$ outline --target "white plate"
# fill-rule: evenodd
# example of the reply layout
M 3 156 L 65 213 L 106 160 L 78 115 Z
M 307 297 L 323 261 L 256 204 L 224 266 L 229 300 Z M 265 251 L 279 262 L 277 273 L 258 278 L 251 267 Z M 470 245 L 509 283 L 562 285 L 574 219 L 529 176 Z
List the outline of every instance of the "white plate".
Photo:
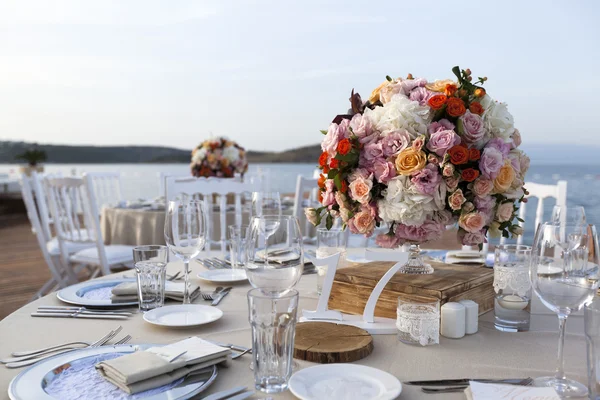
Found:
M 83 282 L 64 288 L 57 293 L 57 298 L 62 301 L 71 304 L 83 306 L 98 307 L 118 307 L 138 304 L 138 301 L 128 302 L 113 302 L 110 297 L 110 292 L 113 287 L 124 282 L 135 282 L 135 279 L 97 279 Z
M 81 396 L 86 393 L 92 393 L 96 394 L 100 391 L 104 394 L 110 393 L 105 398 L 117 398 L 121 400 L 133 398 L 124 392 L 120 391 L 100 377 L 93 366 L 86 366 L 94 363 L 96 358 L 116 353 L 131 353 L 137 350 L 142 350 L 152 346 L 150 345 L 119 345 L 83 349 L 62 354 L 39 362 L 24 370 L 11 381 L 8 390 L 8 394 L 11 400 L 57 400 L 47 390 L 56 395 L 50 388 L 55 379 L 69 379 L 69 376 L 62 376 L 62 372 L 71 370 L 89 371 L 89 379 L 78 379 L 77 389 L 71 398 L 62 395 L 61 400 L 80 399 L 92 399 L 93 395 Z M 188 399 L 203 391 L 215 380 L 217 373 L 217 368 L 213 366 L 213 370 L 204 376 L 199 376 L 198 379 L 191 378 L 161 393 L 138 393 L 135 398 L 147 400 L 181 400 Z M 85 368 L 81 367 L 85 364 Z
M 208 270 L 200 272 L 197 276 L 201 279 L 207 281 L 220 283 L 239 282 L 245 281 L 248 279 L 245 270 L 241 269 L 216 269 L 212 270 Z
M 486 254 L 475 251 L 459 251 L 453 252 L 451 251 L 447 253 L 447 257 L 451 257 L 463 259 L 475 259 L 480 258 L 485 259 Z
M 143 319 L 151 324 L 168 327 L 191 327 L 210 323 L 222 318 L 223 312 L 216 307 L 203 305 L 191 304 L 182 304 L 178 305 L 173 305 L 156 308 L 143 314 Z
M 389 373 L 370 367 L 354 364 L 327 364 L 310 367 L 297 372 L 290 378 L 289 387 L 294 395 L 302 400 L 320 400 L 325 399 L 348 400 L 394 400 L 401 392 L 402 386 L 399 380 Z

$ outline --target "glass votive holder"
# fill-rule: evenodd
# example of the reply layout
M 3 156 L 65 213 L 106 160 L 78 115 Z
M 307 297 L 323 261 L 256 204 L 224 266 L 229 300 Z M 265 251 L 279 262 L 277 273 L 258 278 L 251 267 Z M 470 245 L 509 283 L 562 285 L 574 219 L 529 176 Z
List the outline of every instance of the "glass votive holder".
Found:
M 399 331 L 398 338 L 401 342 L 408 344 L 425 346 L 439 343 L 440 319 L 440 302 L 436 299 L 416 301 L 414 300 L 405 300 L 398 297 L 397 320 L 396 325 Z

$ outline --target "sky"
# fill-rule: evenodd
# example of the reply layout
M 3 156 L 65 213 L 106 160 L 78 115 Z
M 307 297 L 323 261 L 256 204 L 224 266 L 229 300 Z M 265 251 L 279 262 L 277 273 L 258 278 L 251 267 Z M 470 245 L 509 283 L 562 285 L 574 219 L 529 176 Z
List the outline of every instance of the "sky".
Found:
M 475 76 L 487 76 L 486 89 L 493 98 L 507 103 L 525 143 L 573 143 L 600 146 L 598 115 L 600 80 L 600 1 L 426 1 L 304 0 L 300 1 L 72 0 L 3 0 L 0 4 L 0 139 L 62 144 L 113 145 L 161 145 L 190 149 L 211 135 L 225 135 L 251 150 L 282 150 L 317 143 L 334 116 L 347 111 L 349 94 L 353 88 L 365 97 L 389 75 L 405 77 L 408 73 L 431 80 L 453 78 L 451 67 L 470 68 Z

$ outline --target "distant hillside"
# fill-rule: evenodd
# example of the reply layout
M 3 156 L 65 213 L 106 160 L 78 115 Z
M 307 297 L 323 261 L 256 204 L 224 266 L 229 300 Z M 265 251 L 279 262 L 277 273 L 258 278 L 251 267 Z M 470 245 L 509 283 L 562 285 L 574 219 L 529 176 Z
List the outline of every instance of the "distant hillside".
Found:
M 191 151 L 173 148 L 157 146 L 78 146 L 56 145 L 35 145 L 47 153 L 47 163 L 83 164 L 88 163 L 190 163 Z M 262 152 L 248 151 L 248 161 L 255 163 L 297 163 L 316 162 L 321 152 L 319 144 L 280 152 Z M 19 154 L 32 147 L 33 143 L 0 141 L 0 163 L 22 163 L 14 158 Z

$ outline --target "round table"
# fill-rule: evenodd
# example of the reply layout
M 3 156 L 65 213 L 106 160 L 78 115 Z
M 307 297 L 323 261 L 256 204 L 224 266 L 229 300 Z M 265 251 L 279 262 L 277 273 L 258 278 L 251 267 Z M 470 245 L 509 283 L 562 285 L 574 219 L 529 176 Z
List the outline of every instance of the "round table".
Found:
M 427 347 L 406 345 L 398 341 L 395 335 L 374 335 L 374 352 L 356 363 L 381 369 L 394 375 L 401 381 L 452 378 L 515 378 L 553 374 L 558 342 L 557 317 L 553 314 L 532 315 L 530 332 L 518 333 L 499 332 L 493 326 L 493 311 L 480 316 L 478 333 L 457 340 L 440 337 L 440 344 Z M 246 294 L 250 287 L 248 283 L 234 285 L 233 290 L 218 306 L 225 313 L 221 319 L 211 324 L 189 329 L 170 329 L 154 326 L 143 321 L 141 314 L 135 314 L 132 318 L 122 321 L 55 318 L 36 318 L 29 316 L 39 305 L 61 305 L 54 292 L 25 306 L 0 321 L 1 358 L 9 356 L 10 352 L 27 350 L 72 341 L 92 341 L 119 325 L 124 327 L 117 339 L 128 333 L 133 337 L 130 343 L 169 343 L 194 335 L 204 338 L 251 347 L 251 332 L 249 327 Z M 569 319 L 564 355 L 567 376 L 586 383 L 585 339 L 583 333 L 583 317 L 574 316 Z M 232 362 L 228 369 L 220 369 L 218 378 L 210 388 L 196 398 L 243 384 L 253 389 L 253 372 L 248 368 L 251 354 Z M 301 295 L 299 309 L 316 309 L 316 275 L 307 275 L 302 278 L 297 287 Z M 0 367 L 0 399 L 8 399 L 7 388 L 12 378 L 22 370 Z M 443 398 L 421 393 L 419 387 L 404 385 L 400 399 L 426 399 Z M 203 267 L 196 262 L 191 262 L 193 280 L 206 290 L 212 290 L 216 285 L 199 280 L 195 276 Z M 183 269 L 180 262 L 169 263 L 169 274 Z M 444 394 L 443 399 L 465 399 L 464 393 Z M 276 399 L 295 399 L 289 391 L 272 397 Z M 304 361 L 299 361 L 300 369 L 316 364 Z M 257 392 L 252 399 L 264 399 L 266 395 Z M 105 278 L 123 277 L 122 272 Z

